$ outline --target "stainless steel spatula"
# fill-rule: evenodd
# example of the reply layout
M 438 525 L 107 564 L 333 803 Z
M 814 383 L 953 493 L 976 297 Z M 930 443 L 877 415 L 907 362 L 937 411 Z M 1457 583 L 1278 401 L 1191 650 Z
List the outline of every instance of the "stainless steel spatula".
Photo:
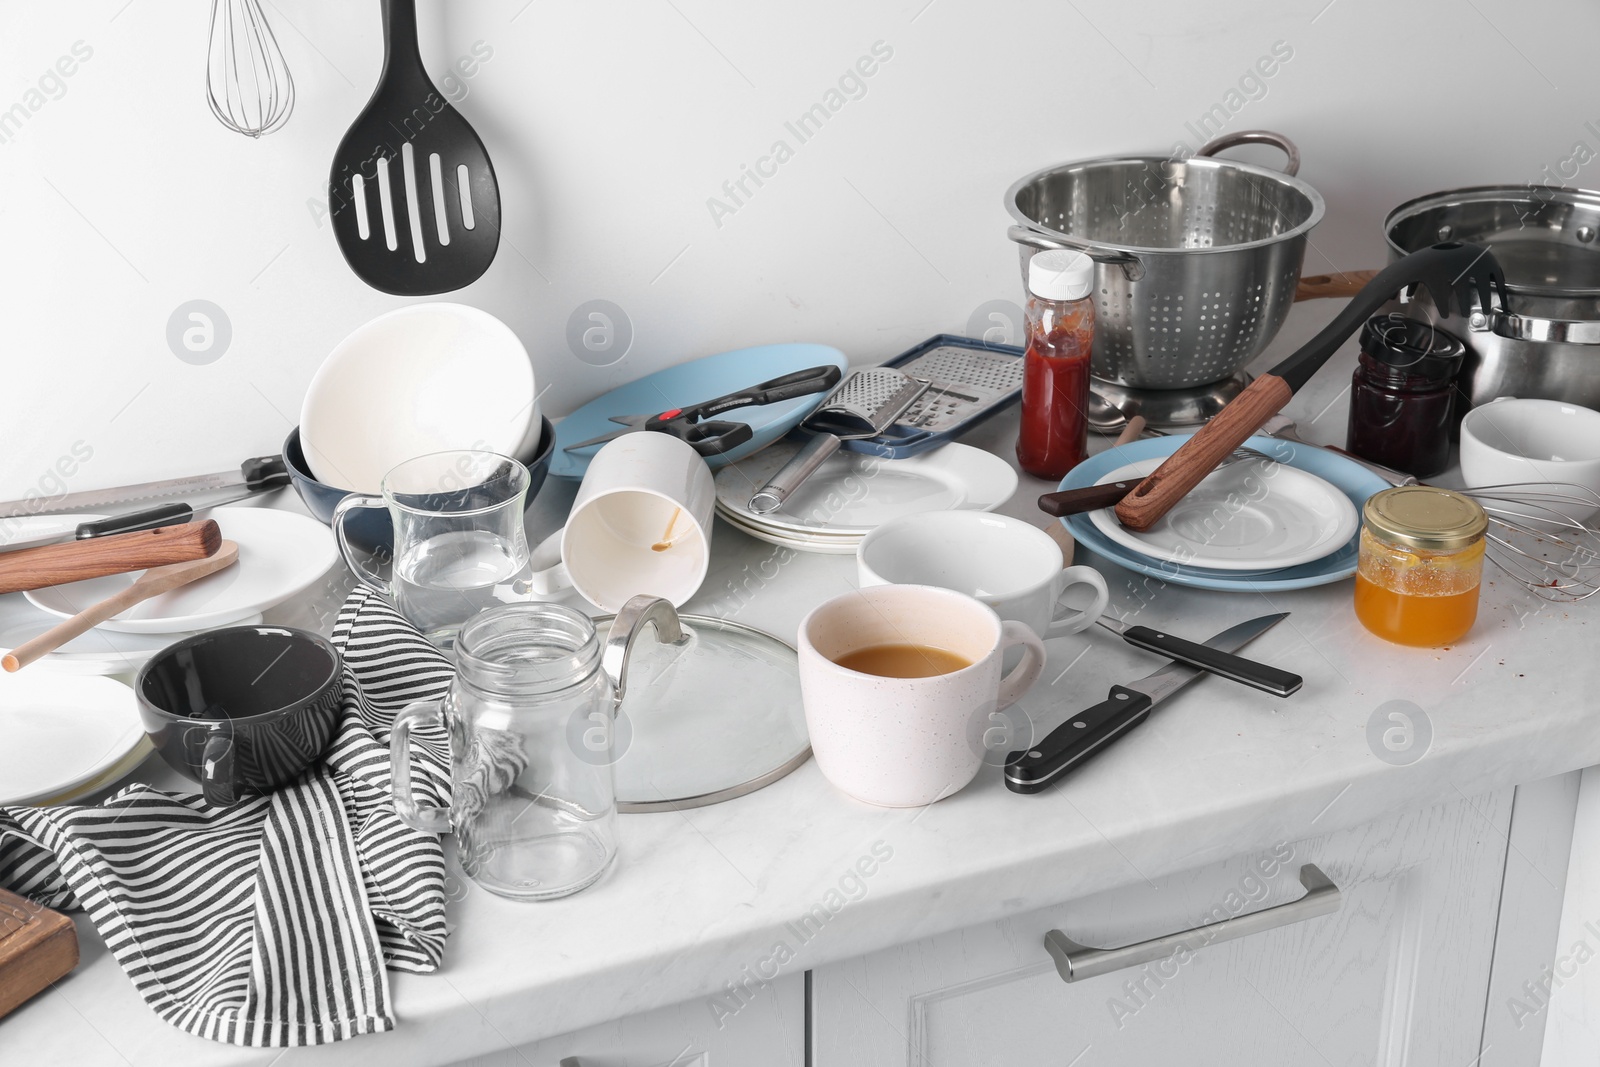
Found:
M 888 429 L 929 389 L 929 382 L 911 377 L 897 369 L 881 367 L 854 372 L 801 424 L 815 435 L 768 483 L 752 496 L 749 506 L 753 513 L 766 514 L 774 511 L 839 448 L 842 440 L 876 437 Z
M 351 269 L 372 287 L 398 296 L 437 295 L 464 287 L 482 275 L 496 256 L 500 232 L 501 208 L 492 163 L 474 130 L 438 91 L 425 72 L 418 48 L 414 0 L 381 0 L 386 58 L 376 91 L 338 146 L 331 168 L 329 195 L 334 233 Z

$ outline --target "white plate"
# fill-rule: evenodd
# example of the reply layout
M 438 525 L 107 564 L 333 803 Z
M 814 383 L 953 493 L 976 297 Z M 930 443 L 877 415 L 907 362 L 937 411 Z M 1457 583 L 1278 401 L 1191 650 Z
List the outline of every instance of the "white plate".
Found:
M 775 531 L 746 525 L 719 508 L 717 514 L 731 527 L 748 536 L 767 543 L 790 548 L 800 551 L 839 555 L 854 555 L 860 542 L 865 535 L 842 537 L 837 536 L 805 537 L 798 535 L 788 535 Z
M 1259 463 L 1238 462 L 1212 472 L 1148 531 L 1138 533 L 1120 525 L 1111 509 L 1103 509 L 1088 516 L 1097 530 L 1118 544 L 1151 559 L 1219 570 L 1258 571 L 1290 567 L 1318 560 L 1343 548 L 1360 526 L 1360 517 L 1348 496 L 1322 478 L 1283 463 L 1264 470 Z M 1153 458 L 1122 466 L 1099 479 L 1095 484 L 1143 478 L 1158 467 L 1163 459 Z
M 860 536 L 893 518 L 921 512 L 958 509 L 991 510 L 1006 502 L 1018 486 L 1018 475 L 1003 459 L 971 446 L 952 443 L 911 458 L 895 460 L 840 450 L 827 460 L 776 512 L 762 516 L 748 510 L 749 499 L 798 451 L 799 445 L 787 439 L 716 473 L 717 508 L 748 527 L 782 534 L 839 534 Z
M 324 484 L 365 493 L 379 493 L 383 476 L 401 462 L 431 453 L 460 449 L 482 449 L 510 456 L 531 453 L 541 426 L 533 369 L 526 350 L 510 327 L 485 311 L 456 303 L 432 302 L 405 306 L 377 317 L 354 330 L 326 357 L 310 383 L 300 412 L 301 443 L 312 473 Z
M 47 803 L 76 794 L 78 787 L 101 778 L 121 764 L 130 770 L 138 762 L 131 757 L 146 741 L 133 691 L 127 684 L 107 678 L 28 674 L 26 670 L 15 674 L 0 674 L 0 752 L 0 805 Z
M 245 507 L 222 507 L 209 512 L 218 523 L 223 537 L 239 544 L 239 561 L 233 566 L 146 601 L 101 624 L 104 629 L 134 634 L 170 634 L 232 624 L 283 602 L 317 582 L 339 558 L 330 530 L 309 517 L 276 509 Z M 77 582 L 28 592 L 25 596 L 37 607 L 59 617 L 70 617 L 131 585 L 139 571 Z

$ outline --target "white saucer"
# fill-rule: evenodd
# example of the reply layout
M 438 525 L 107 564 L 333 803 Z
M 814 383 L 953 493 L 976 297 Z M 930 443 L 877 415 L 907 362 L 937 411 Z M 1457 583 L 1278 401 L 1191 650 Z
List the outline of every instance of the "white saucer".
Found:
M 76 795 L 86 783 L 110 784 L 110 773 L 120 765 L 130 770 L 137 762 L 135 753 L 148 746 L 132 688 L 110 678 L 28 674 L 27 669 L 16 674 L 0 674 L 0 749 L 0 805 L 50 803 Z
M 795 491 L 779 511 L 762 515 L 749 510 L 750 497 L 786 464 L 800 446 L 786 439 L 716 473 L 717 510 L 748 529 L 769 531 L 778 536 L 844 535 L 857 538 L 891 519 L 922 512 L 957 509 L 992 510 L 1008 500 L 1018 485 L 1017 473 L 1005 460 L 979 449 L 955 443 L 910 458 L 895 460 L 841 450 L 833 455 Z
M 219 525 L 223 537 L 239 544 L 239 559 L 235 565 L 177 589 L 145 601 L 100 625 L 103 629 L 132 634 L 166 634 L 207 629 L 234 623 L 281 603 L 317 582 L 339 558 L 330 529 L 306 516 L 271 508 L 221 507 L 209 512 Z M 36 607 L 59 617 L 70 617 L 131 585 L 140 572 L 133 572 L 26 592 L 27 597 Z
M 1109 508 L 1088 515 L 1095 528 L 1116 543 L 1150 559 L 1218 570 L 1261 571 L 1290 567 L 1318 560 L 1342 549 L 1358 529 L 1361 520 L 1350 497 L 1322 478 L 1283 463 L 1266 467 L 1246 460 L 1215 470 L 1148 531 L 1138 533 L 1123 526 Z M 1163 458 L 1152 458 L 1122 466 L 1098 479 L 1095 484 L 1143 478 L 1159 466 Z

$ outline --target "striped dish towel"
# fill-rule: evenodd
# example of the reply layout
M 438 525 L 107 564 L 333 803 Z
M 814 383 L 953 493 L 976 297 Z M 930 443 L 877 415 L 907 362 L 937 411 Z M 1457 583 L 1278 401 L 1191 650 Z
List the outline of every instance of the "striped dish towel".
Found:
M 321 764 L 273 794 L 222 807 L 207 805 L 199 795 L 166 793 L 135 783 L 97 807 L 0 808 L 0 885 L 53 908 L 84 909 L 145 1000 L 164 1020 L 196 1036 L 251 1047 L 314 1045 L 394 1028 L 386 969 L 432 972 L 441 961 L 446 933 L 443 859 L 438 837 L 404 826 L 391 807 L 388 736 L 394 714 L 409 702 L 441 697 L 455 675 L 450 662 L 378 595 L 358 589 L 343 604 L 332 637 L 345 662 L 342 726 Z M 420 802 L 449 805 L 449 739 L 419 728 L 413 734 L 412 786 Z

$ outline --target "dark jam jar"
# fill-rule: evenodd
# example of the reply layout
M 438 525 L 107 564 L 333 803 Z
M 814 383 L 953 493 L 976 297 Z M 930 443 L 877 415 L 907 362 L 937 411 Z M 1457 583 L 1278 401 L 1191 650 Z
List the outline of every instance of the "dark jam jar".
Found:
M 1392 313 L 1371 318 L 1362 329 L 1359 362 L 1353 376 L 1346 449 L 1359 457 L 1421 478 L 1440 473 L 1448 464 L 1454 400 L 1454 381 L 1464 359 L 1465 347 L 1459 339 L 1426 323 Z

